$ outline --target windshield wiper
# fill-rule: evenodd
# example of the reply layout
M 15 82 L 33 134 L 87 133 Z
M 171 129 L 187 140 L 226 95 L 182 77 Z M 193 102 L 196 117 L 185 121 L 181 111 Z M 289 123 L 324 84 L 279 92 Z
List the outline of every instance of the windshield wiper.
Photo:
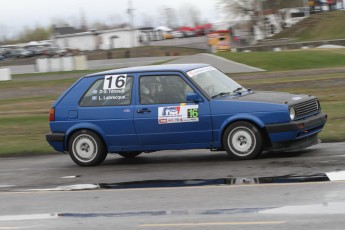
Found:
M 215 95 L 212 96 L 212 100 L 213 99 L 217 97 L 227 95 L 231 93 L 232 92 L 223 92 L 219 93 Z
M 240 87 L 236 89 L 231 93 L 237 93 L 235 92 L 242 94 L 238 91 L 241 91 L 243 88 L 244 87 Z

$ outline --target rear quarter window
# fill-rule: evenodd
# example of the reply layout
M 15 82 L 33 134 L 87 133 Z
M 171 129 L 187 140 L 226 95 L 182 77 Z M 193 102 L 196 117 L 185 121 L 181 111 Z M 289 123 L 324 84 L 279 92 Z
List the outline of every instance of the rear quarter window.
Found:
M 78 105 L 84 107 L 107 106 L 116 106 L 127 105 L 131 104 L 132 92 L 133 80 L 133 76 L 119 75 L 106 75 L 104 78 L 93 81 L 95 82 L 91 86 L 86 92 L 81 99 Z

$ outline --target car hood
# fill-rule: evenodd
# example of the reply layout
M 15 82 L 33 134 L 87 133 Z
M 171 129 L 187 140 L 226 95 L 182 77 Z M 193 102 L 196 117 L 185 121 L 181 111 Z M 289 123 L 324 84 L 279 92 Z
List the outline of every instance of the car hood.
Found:
M 266 103 L 283 104 L 292 105 L 296 104 L 313 99 L 317 98 L 316 97 L 309 95 L 300 95 L 282 92 L 257 91 L 249 94 L 242 94 L 241 96 L 233 98 L 227 97 L 226 97 L 222 99 L 229 100 L 247 101 L 256 102 L 262 102 Z

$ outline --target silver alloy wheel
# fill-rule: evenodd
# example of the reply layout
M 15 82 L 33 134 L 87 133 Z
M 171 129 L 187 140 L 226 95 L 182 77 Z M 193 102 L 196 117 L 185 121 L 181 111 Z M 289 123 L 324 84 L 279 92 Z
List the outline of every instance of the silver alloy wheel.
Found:
M 254 151 L 256 144 L 256 139 L 254 134 L 253 131 L 246 127 L 242 126 L 238 127 L 237 127 L 231 131 L 228 137 L 228 145 L 233 154 L 238 155 L 236 156 L 244 157 L 249 155 Z
M 87 134 L 80 134 L 80 135 L 76 137 L 73 141 L 72 146 L 73 155 L 80 161 L 86 163 L 90 162 L 91 161 L 97 156 L 98 148 L 96 140 L 91 136 Z

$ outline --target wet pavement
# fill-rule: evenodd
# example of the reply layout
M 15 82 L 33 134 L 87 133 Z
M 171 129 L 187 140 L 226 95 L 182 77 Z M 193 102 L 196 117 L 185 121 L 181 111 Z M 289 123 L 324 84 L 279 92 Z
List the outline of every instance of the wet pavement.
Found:
M 290 180 L 294 183 L 298 180 L 315 181 L 315 176 L 317 180 L 327 180 L 325 173 L 345 171 L 345 143 L 318 144 L 317 145 L 309 149 L 293 152 L 269 153 L 264 154 L 257 159 L 249 161 L 231 161 L 225 152 L 212 152 L 205 150 L 165 151 L 143 154 L 134 159 L 126 159 L 116 155 L 110 154 L 102 165 L 95 167 L 80 167 L 74 164 L 68 155 L 59 153 L 40 156 L 29 156 L 1 158 L 0 165 L 0 191 L 22 191 L 26 189 L 50 189 L 62 186 L 68 186 L 82 184 L 100 185 L 104 187 L 129 186 L 163 187 L 194 185 L 254 183 L 255 179 L 259 183 L 265 183 L 277 181 L 286 182 Z M 309 179 L 302 179 L 308 175 Z M 171 185 L 168 183 L 176 183 Z
M 266 153 L 258 159 L 249 161 L 231 161 L 224 152 L 211 152 L 207 150 L 167 151 L 141 155 L 136 159 L 129 160 L 111 154 L 103 164 L 97 167 L 84 168 L 75 165 L 67 155 L 58 154 L 30 157 L 9 157 L 0 159 L 0 229 L 115 229 L 154 229 L 320 229 L 343 229 L 345 222 L 345 183 L 344 179 L 345 143 L 321 144 L 307 150 L 287 153 Z

